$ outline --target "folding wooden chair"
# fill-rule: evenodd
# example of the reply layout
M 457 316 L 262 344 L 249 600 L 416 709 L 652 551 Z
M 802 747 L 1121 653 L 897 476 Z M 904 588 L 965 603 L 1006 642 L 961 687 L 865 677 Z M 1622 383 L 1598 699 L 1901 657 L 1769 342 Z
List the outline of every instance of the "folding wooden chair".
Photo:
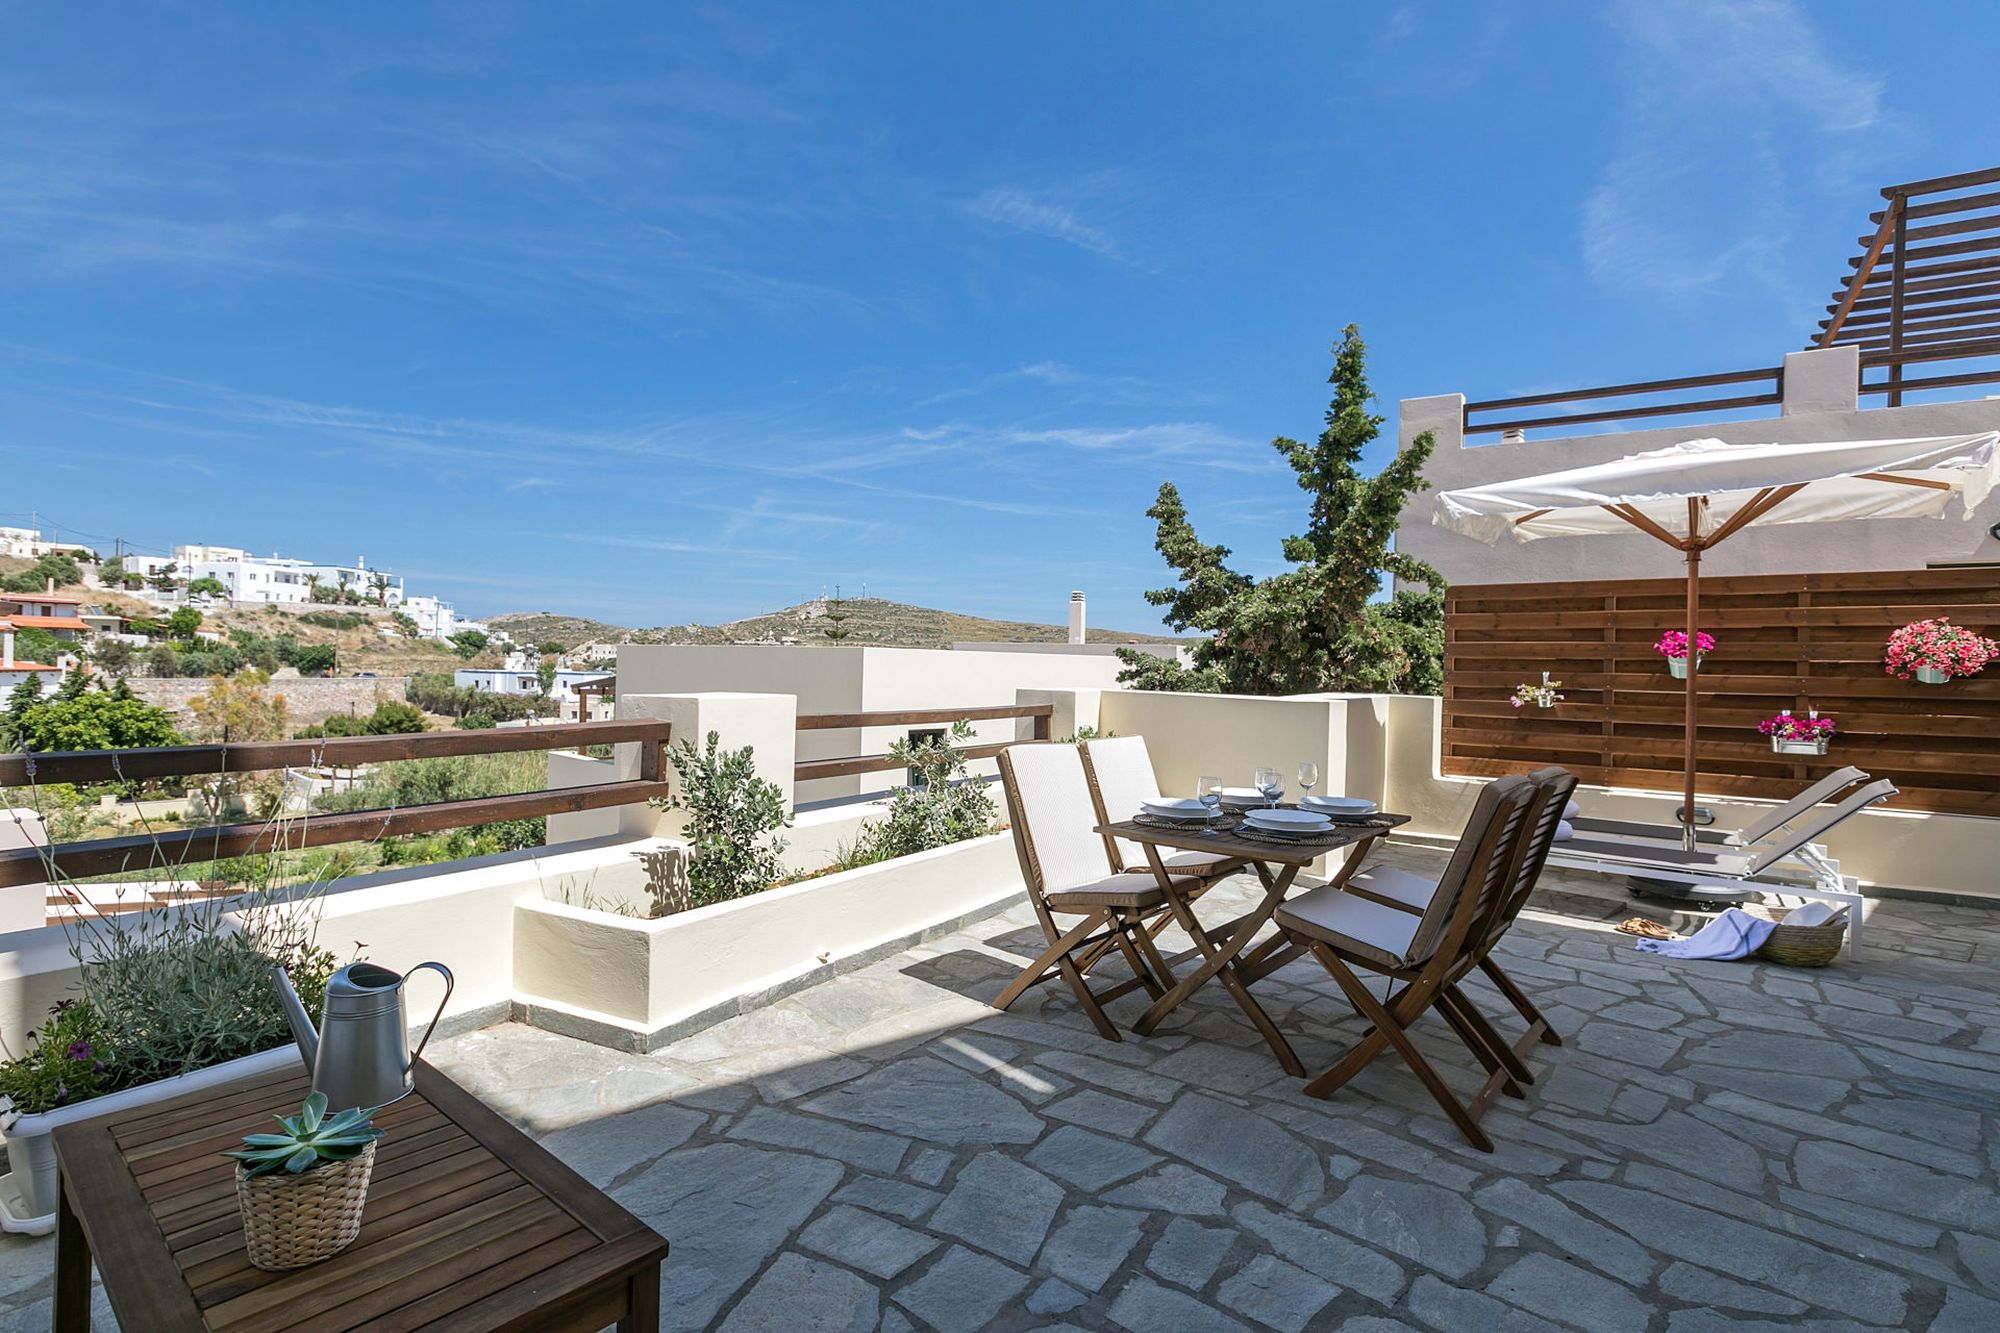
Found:
M 1373 1025 L 1341 1059 L 1303 1088 L 1309 1096 L 1326 1098 L 1356 1075 L 1385 1049 L 1393 1047 L 1469 1142 L 1484 1152 L 1494 1146 L 1477 1122 L 1496 1091 L 1511 1085 L 1508 1070 L 1493 1057 L 1485 1037 L 1467 1023 L 1461 1006 L 1447 994 L 1484 940 L 1484 927 L 1509 899 L 1540 786 L 1522 777 L 1504 777 L 1483 788 L 1435 894 L 1422 913 L 1413 913 L 1325 885 L 1281 905 L 1273 918 L 1289 939 L 1306 947 L 1329 973 L 1356 1011 Z M 1461 1103 L 1408 1033 L 1416 1021 L 1433 1006 L 1489 1069 L 1489 1081 L 1470 1105 Z M 1356 973 L 1356 966 L 1392 978 L 1402 986 L 1380 1001 Z
M 1472 951 L 1470 960 L 1515 1008 L 1527 1025 L 1527 1032 L 1511 1044 L 1502 1039 L 1453 980 L 1447 997 L 1462 1009 L 1464 1018 L 1489 1038 L 1489 1048 L 1520 1082 L 1535 1081 L 1525 1062 L 1526 1054 L 1537 1042 L 1559 1046 L 1563 1041 L 1525 992 L 1504 972 L 1490 954 L 1493 947 L 1522 911 L 1538 882 L 1555 841 L 1558 825 L 1579 781 L 1562 767 L 1551 766 L 1526 775 L 1540 790 L 1509 895 L 1481 932 L 1482 943 Z M 1396 867 L 1375 867 L 1351 879 L 1347 891 L 1407 912 L 1420 914 L 1428 908 L 1438 889 L 1438 882 Z
M 1143 803 L 1162 799 L 1144 736 L 1091 739 L 1079 745 L 1099 822 L 1107 824 L 1131 819 L 1142 811 Z M 1183 883 L 1183 895 L 1190 903 L 1223 879 L 1245 868 L 1246 861 L 1200 850 L 1163 853 L 1161 860 L 1168 874 Z M 1152 873 L 1145 847 L 1108 834 L 1102 835 L 1111 867 L 1118 872 Z M 1174 920 L 1170 909 L 1155 915 L 1147 924 L 1148 935 L 1156 936 Z M 1170 961 L 1179 961 L 1197 952 L 1191 950 Z
M 1152 873 L 1119 872 L 1110 866 L 1080 752 L 1070 745 L 1026 744 L 1003 750 L 998 757 L 1015 846 L 1031 902 L 1049 944 L 992 1002 L 1004 1011 L 1031 987 L 1060 976 L 1068 985 L 1100 1034 L 1111 1041 L 1122 1039 L 1102 1005 L 1141 987 L 1157 998 L 1174 979 L 1143 922 L 1146 914 L 1166 910 L 1167 900 Z M 1133 979 L 1093 992 L 1086 980 L 1091 969 L 1114 950 L 1123 954 L 1134 974 Z M 1081 917 L 1075 925 L 1060 927 L 1056 917 Z

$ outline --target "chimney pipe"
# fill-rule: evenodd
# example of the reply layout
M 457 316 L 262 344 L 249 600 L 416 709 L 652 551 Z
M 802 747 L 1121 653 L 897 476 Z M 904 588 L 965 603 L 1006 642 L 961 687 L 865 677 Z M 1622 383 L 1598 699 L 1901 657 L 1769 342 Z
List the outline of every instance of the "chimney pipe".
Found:
M 1070 595 L 1068 627 L 1068 643 L 1072 645 L 1083 645 L 1086 641 L 1086 627 L 1085 594 L 1081 591 L 1073 591 Z
M 10 669 L 14 666 L 15 640 L 14 630 L 10 626 L 0 631 L 0 668 Z

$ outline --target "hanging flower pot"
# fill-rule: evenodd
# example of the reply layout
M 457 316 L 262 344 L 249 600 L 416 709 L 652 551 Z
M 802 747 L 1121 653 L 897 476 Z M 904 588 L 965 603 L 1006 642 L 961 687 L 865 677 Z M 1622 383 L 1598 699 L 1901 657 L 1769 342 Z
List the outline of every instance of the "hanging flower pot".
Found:
M 1821 718 L 1814 708 L 1805 719 L 1795 717 L 1789 710 L 1783 710 L 1777 715 L 1758 724 L 1758 731 L 1770 738 L 1774 753 L 1796 755 L 1824 755 L 1837 728 L 1834 718 Z
M 1537 685 L 1526 683 L 1519 685 L 1509 702 L 1516 710 L 1531 703 L 1538 708 L 1550 708 L 1565 697 L 1558 692 L 1563 682 L 1551 680 L 1548 672 L 1544 670 L 1541 674 L 1541 683 Z
M 1676 679 L 1685 679 L 1689 671 L 1689 653 L 1688 636 L 1684 631 L 1670 630 L 1664 633 L 1653 649 L 1666 659 L 1670 675 Z M 1693 655 L 1695 669 L 1699 670 L 1702 659 L 1716 647 L 1716 640 L 1706 632 L 1697 631 Z
M 2000 655 L 2000 643 L 1950 623 L 1948 616 L 1906 624 L 1891 635 L 1885 648 L 1884 667 L 1887 674 L 1929 685 L 1944 684 L 1952 678 L 1977 674 Z

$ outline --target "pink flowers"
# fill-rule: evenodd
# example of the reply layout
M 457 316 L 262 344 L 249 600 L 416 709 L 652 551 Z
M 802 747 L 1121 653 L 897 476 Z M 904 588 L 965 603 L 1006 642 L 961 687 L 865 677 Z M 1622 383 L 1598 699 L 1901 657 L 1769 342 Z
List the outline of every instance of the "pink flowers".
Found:
M 1948 616 L 1907 624 L 1890 635 L 1884 657 L 1884 672 L 1908 681 L 1921 668 L 1950 676 L 1975 675 L 2000 655 L 2000 644 L 1949 622 Z
M 1655 651 L 1668 658 L 1685 658 L 1688 654 L 1686 632 L 1677 630 L 1668 630 L 1654 647 Z M 1697 630 L 1696 651 L 1698 655 L 1714 651 L 1717 641 L 1707 632 Z
M 1760 734 L 1784 741 L 1816 741 L 1833 736 L 1838 728 L 1832 717 L 1820 718 L 1815 714 L 1805 718 L 1796 717 L 1787 710 L 1757 724 Z

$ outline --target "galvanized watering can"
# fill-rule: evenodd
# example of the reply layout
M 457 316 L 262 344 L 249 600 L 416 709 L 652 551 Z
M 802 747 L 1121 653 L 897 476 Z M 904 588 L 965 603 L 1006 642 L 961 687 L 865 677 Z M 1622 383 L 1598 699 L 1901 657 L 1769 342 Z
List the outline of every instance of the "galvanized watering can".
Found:
M 328 981 L 319 1030 L 315 1029 L 283 967 L 273 966 L 273 978 L 306 1066 L 312 1073 L 312 1089 L 326 1095 L 329 1111 L 387 1105 L 413 1089 L 413 1068 L 444 1010 L 455 984 L 451 971 L 441 963 L 425 962 L 410 970 L 434 969 L 444 977 L 447 988 L 434 1016 L 414 1051 L 407 1047 L 408 1022 L 405 991 L 408 976 L 376 964 L 360 962 L 339 969 Z

